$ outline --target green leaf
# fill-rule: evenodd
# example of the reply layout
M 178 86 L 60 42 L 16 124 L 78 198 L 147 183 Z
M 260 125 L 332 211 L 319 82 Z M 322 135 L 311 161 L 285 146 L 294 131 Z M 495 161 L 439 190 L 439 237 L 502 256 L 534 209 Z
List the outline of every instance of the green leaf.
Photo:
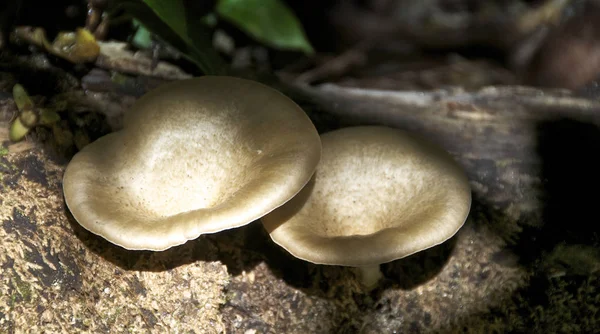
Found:
M 142 2 L 134 0 L 124 0 L 117 3 L 116 10 L 121 9 L 138 20 L 149 30 L 177 49 L 200 68 L 203 73 L 215 75 L 225 74 L 227 68 L 223 60 L 214 49 L 212 45 L 211 31 L 202 21 L 201 12 L 197 15 L 184 6 L 184 0 L 143 0 Z
M 222 18 L 237 26 L 248 34 L 264 44 L 280 49 L 299 50 L 311 55 L 314 51 L 307 39 L 301 24 L 291 10 L 283 3 L 279 0 L 219 0 L 217 4 L 216 11 Z
M 185 39 L 188 35 L 188 22 L 185 21 L 186 13 L 183 1 L 177 0 L 143 0 L 154 12 L 156 15 L 180 36 Z
M 134 35 L 132 40 L 132 44 L 137 47 L 143 49 L 147 49 L 151 47 L 152 43 L 151 34 L 138 20 L 134 19 L 134 25 L 137 29 Z
M 18 84 L 15 84 L 13 88 L 13 97 L 19 111 L 20 112 L 26 110 L 32 110 L 34 106 L 33 102 L 22 85 Z
M 47 109 L 42 109 L 40 112 L 39 124 L 49 126 L 53 124 L 57 123 L 61 120 L 60 116 L 57 112 Z
M 30 128 L 25 126 L 21 121 L 20 118 L 17 117 L 10 126 L 9 131 L 9 139 L 13 142 L 17 142 L 23 139 L 27 134 L 30 130 Z

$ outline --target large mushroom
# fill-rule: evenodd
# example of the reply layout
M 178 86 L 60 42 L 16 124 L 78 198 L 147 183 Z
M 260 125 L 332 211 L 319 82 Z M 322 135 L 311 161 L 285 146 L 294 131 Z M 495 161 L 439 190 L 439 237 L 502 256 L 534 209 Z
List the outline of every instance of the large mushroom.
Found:
M 321 160 L 312 179 L 298 195 L 281 207 L 260 219 L 274 241 L 296 257 L 317 264 L 350 266 L 360 268 L 364 285 L 372 288 L 380 277 L 379 264 L 402 258 L 444 242 L 455 234 L 464 223 L 470 209 L 471 195 L 469 183 L 463 171 L 448 153 L 424 140 L 397 129 L 379 126 L 362 126 L 339 129 L 321 136 L 323 150 Z
M 196 238 L 200 235 L 237 227 L 250 223 L 282 205 L 299 192 L 310 179 L 320 158 L 321 148 L 320 138 L 314 126 L 304 112 L 291 100 L 277 91 L 261 84 L 244 79 L 207 76 L 166 84 L 140 98 L 125 116 L 124 129 L 103 137 L 82 149 L 72 160 L 65 171 L 63 184 L 65 201 L 77 222 L 87 229 L 126 249 L 149 250 L 163 250 Z

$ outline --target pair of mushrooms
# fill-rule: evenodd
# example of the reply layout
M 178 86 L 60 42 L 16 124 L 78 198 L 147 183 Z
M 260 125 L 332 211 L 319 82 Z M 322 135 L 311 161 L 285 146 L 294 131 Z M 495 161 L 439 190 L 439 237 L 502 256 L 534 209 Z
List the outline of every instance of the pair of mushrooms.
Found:
M 471 196 L 467 178 L 448 153 L 400 130 L 377 126 L 351 127 L 319 135 L 308 117 L 294 102 L 275 90 L 255 82 L 238 78 L 205 76 L 164 85 L 141 98 L 125 116 L 124 129 L 101 138 L 77 153 L 66 169 L 63 184 L 65 200 L 73 216 L 84 228 L 126 249 L 161 251 L 205 234 L 243 226 L 259 218 L 274 241 L 299 259 L 319 264 L 340 265 L 364 268 L 363 283 L 371 286 L 378 278 L 379 264 L 401 258 L 441 243 L 453 236 L 464 223 L 470 207 Z

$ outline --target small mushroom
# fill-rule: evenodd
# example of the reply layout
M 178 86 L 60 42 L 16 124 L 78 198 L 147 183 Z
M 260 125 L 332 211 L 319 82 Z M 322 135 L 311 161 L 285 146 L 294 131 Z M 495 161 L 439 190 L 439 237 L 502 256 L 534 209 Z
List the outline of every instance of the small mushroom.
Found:
M 373 287 L 381 276 L 379 264 L 402 258 L 439 244 L 452 237 L 464 223 L 470 209 L 471 193 L 467 177 L 448 153 L 424 140 L 397 129 L 379 126 L 360 126 L 336 130 L 322 135 L 322 156 L 313 178 L 297 196 L 281 207 L 260 219 L 274 241 L 296 257 L 313 263 L 357 267 L 361 270 L 363 285 Z
M 65 171 L 63 184 L 65 201 L 73 216 L 85 229 L 127 249 L 160 251 L 206 234 L 242 226 L 259 218 L 285 203 L 300 191 L 310 179 L 320 158 L 321 146 L 319 135 L 308 117 L 294 102 L 274 89 L 252 81 L 229 77 L 207 76 L 166 84 L 140 98 L 125 116 L 123 130 L 101 137 L 75 155 Z

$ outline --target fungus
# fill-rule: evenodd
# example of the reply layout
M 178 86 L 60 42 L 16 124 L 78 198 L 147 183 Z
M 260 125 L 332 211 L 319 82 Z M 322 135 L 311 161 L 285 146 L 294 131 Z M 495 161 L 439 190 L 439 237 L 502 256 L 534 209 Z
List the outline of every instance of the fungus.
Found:
M 65 201 L 74 217 L 85 229 L 127 249 L 160 251 L 206 234 L 242 226 L 259 218 L 288 201 L 309 181 L 320 158 L 321 148 L 319 135 L 308 117 L 294 102 L 276 90 L 252 81 L 229 77 L 206 76 L 169 83 L 158 88 L 139 99 L 125 116 L 123 129 L 100 138 L 77 153 L 66 168 L 63 183 Z
M 316 264 L 339 265 L 360 268 L 362 283 L 368 287 L 373 287 L 381 275 L 379 264 L 399 259 L 442 243 L 453 236 L 464 223 L 470 209 L 471 193 L 467 177 L 447 152 L 419 138 L 400 130 L 379 126 L 359 126 L 332 131 L 321 136 L 322 146 L 322 156 L 312 179 L 298 195 L 281 207 L 260 219 L 274 241 L 296 257 Z

